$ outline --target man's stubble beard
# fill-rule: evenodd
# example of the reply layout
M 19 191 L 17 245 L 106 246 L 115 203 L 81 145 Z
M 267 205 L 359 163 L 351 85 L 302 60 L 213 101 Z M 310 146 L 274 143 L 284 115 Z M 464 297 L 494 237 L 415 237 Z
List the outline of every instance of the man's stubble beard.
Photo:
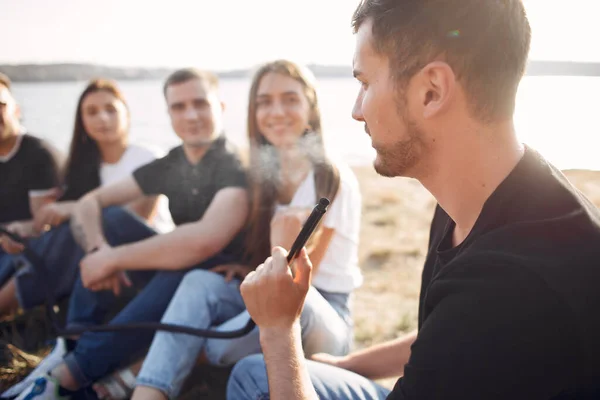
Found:
M 390 145 L 383 147 L 376 147 L 377 156 L 374 162 L 374 167 L 377 173 L 385 177 L 410 176 L 419 162 L 425 149 L 424 134 L 413 119 L 409 115 L 406 105 L 406 99 L 399 95 L 396 101 L 396 113 L 404 123 L 405 127 L 405 131 L 408 137 L 405 139 L 397 141 Z

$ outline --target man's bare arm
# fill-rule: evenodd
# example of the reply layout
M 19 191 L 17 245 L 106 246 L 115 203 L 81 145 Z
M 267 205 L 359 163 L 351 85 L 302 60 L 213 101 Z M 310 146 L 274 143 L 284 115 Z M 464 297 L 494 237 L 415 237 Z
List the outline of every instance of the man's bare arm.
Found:
M 39 192 L 34 194 L 30 193 L 29 198 L 29 204 L 30 210 L 32 217 L 35 217 L 39 210 L 45 205 L 53 202 L 57 200 L 58 196 L 58 189 L 47 189 L 49 190 Z
M 319 400 L 311 381 L 305 361 L 301 340 L 300 327 L 298 323 L 289 331 L 262 329 L 260 334 L 261 342 L 267 370 L 270 398 L 274 400 Z
M 347 356 L 342 358 L 340 363 L 336 365 L 371 379 L 380 379 L 403 376 L 404 374 L 404 367 L 408 362 L 411 352 L 411 347 L 417 336 L 417 330 L 397 339 L 383 343 L 352 353 Z
M 169 233 L 155 236 L 142 241 L 120 246 L 114 248 L 114 258 L 111 263 L 117 270 L 154 269 L 170 269 L 174 270 L 186 268 L 194 265 L 207 259 L 223 250 L 239 232 L 245 224 L 248 214 L 248 198 L 246 189 L 232 187 L 221 190 L 217 193 L 203 217 L 200 221 L 181 225 Z
M 103 208 L 113 205 L 124 205 L 138 199 L 144 198 L 143 192 L 133 177 L 129 177 L 109 185 L 99 188 L 87 194 L 77 203 L 71 219 L 71 229 L 77 243 L 87 252 L 92 250 L 105 244 L 106 242 L 102 229 L 102 224 L 101 217 Z
M 157 205 L 158 205 L 159 196 L 143 196 L 145 197 L 135 200 L 125 206 L 130 211 L 136 214 L 147 221 L 151 222 L 156 215 L 158 209 Z

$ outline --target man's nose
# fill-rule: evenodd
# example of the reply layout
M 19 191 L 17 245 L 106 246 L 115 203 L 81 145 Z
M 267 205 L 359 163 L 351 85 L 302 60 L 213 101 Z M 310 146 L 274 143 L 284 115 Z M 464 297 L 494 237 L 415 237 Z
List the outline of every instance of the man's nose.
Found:
M 364 117 L 362 112 L 363 94 L 362 88 L 355 101 L 352 111 L 352 118 L 358 121 L 362 122 L 364 121 Z
M 187 107 L 184 113 L 184 116 L 186 120 L 194 120 L 198 119 L 198 111 L 193 107 Z

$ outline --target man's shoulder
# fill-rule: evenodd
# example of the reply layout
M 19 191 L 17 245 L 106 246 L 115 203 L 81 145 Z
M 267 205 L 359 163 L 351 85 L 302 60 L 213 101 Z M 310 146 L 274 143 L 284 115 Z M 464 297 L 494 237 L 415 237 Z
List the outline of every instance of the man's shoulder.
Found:
M 223 135 L 215 140 L 214 144 L 216 157 L 219 161 L 233 161 L 241 163 L 242 159 L 242 153 L 238 146 L 237 146 Z
M 20 146 L 19 151 L 39 151 L 50 152 L 53 148 L 50 143 L 40 137 L 34 136 L 28 133 L 24 133 L 26 134 L 22 134 Z
M 164 157 L 168 153 L 152 145 L 147 144 L 135 143 L 130 143 L 127 148 L 127 154 L 131 157 L 137 159 L 141 159 L 150 161 L 156 159 Z
M 185 161 L 185 157 L 182 144 L 171 149 L 165 154 L 165 152 L 155 151 L 147 149 L 147 148 L 143 150 L 147 155 L 151 155 L 155 160 L 155 162 L 159 164 L 163 167 L 168 167 Z
M 57 163 L 62 163 L 64 160 L 62 154 L 56 147 L 46 140 L 28 133 L 22 134 L 20 145 L 17 153 L 20 153 L 32 158 L 43 157 L 46 159 L 50 158 Z

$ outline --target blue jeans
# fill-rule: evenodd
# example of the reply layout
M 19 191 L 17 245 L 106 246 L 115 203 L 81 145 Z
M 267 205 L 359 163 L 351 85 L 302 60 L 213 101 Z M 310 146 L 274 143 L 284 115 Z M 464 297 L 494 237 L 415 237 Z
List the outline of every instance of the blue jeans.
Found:
M 261 352 L 258 327 L 242 338 L 232 339 L 206 339 L 183 335 L 162 333 L 156 335 L 137 380 L 138 384 L 155 388 L 166 394 L 170 398 L 176 398 L 203 348 L 210 363 L 216 365 L 231 365 L 248 355 Z M 241 329 L 246 325 L 250 317 L 244 309 L 244 305 L 239 292 L 239 283 L 227 284 L 221 276 L 202 271 L 194 271 L 185 277 L 162 321 L 201 328 L 217 325 L 216 330 L 229 331 Z M 347 354 L 351 345 L 352 335 L 352 324 L 348 305 L 349 295 L 320 292 L 312 287 L 307 296 L 301 318 L 303 344 L 307 355 L 322 352 L 338 355 Z
M 226 282 L 223 276 L 209 271 L 197 270 L 188 273 L 177 290 L 161 322 L 188 326 L 205 329 L 222 322 L 240 313 L 244 308 L 244 303 L 239 290 L 240 281 L 236 280 Z M 187 376 L 195 364 L 199 354 L 207 339 L 188 335 L 159 332 L 155 336 L 137 379 L 138 384 L 159 389 L 170 398 L 176 398 Z
M 309 373 L 312 383 L 320 399 L 325 400 L 384 400 L 391 391 L 364 377 L 349 371 L 317 362 L 306 360 Z M 252 355 L 240 361 L 234 368 L 229 379 L 227 389 L 227 400 L 262 400 L 269 399 L 269 390 L 265 362 L 262 355 Z
M 349 306 L 350 295 L 346 293 L 330 293 L 311 287 L 307 295 L 300 319 L 303 348 L 306 356 L 322 352 L 340 356 L 348 353 L 352 344 L 353 332 Z M 223 366 L 232 365 L 248 355 L 261 353 L 258 327 L 242 338 L 227 340 L 209 340 L 206 347 L 206 355 L 211 364 Z M 234 318 L 217 327 L 217 329 L 226 331 L 240 329 L 245 325 L 251 316 L 245 311 Z
M 22 255 L 10 256 L 14 263 L 23 262 L 24 266 L 17 271 L 15 276 L 16 294 L 19 304 L 23 309 L 27 310 L 45 303 L 48 289 L 56 301 L 69 295 L 78 273 L 79 262 L 83 256 L 83 252 L 75 242 L 71 233 L 69 223 L 65 222 L 40 236 L 29 241 L 29 248 L 43 259 L 43 265 L 34 265 Z M 38 268 L 44 268 L 43 273 Z
M 151 343 L 155 332 L 148 330 L 130 330 L 111 332 L 86 332 L 78 340 L 75 349 L 65 356 L 65 363 L 80 387 L 84 387 L 105 376 L 111 372 L 141 356 Z M 127 273 L 134 287 L 141 290 L 109 323 L 114 325 L 138 322 L 159 322 L 176 290 L 188 270 L 175 271 L 137 271 Z M 78 327 L 102 324 L 116 299 L 111 291 L 94 292 L 84 288 L 80 278 L 75 283 L 70 300 L 70 305 L 67 319 L 69 327 Z M 112 246 L 145 239 L 156 233 L 141 220 L 122 209 L 115 209 L 108 221 L 105 219 L 105 237 Z M 209 268 L 234 261 L 229 255 L 218 255 L 192 268 Z
M 4 286 L 15 273 L 16 271 L 16 267 L 14 263 L 13 256 L 6 253 L 0 246 L 0 287 Z
M 43 265 L 34 265 L 22 255 L 7 255 L 0 258 L 0 264 L 4 270 L 4 258 L 9 259 L 15 266 L 20 261 L 25 265 L 17 271 L 15 277 L 16 295 L 22 309 L 27 310 L 39 305 L 44 304 L 49 290 L 54 300 L 59 300 L 70 295 L 77 279 L 79 270 L 79 263 L 83 257 L 83 252 L 75 241 L 72 235 L 69 222 L 65 222 L 40 236 L 29 241 L 29 248 L 38 254 L 43 260 Z M 139 240 L 154 233 L 140 218 L 120 207 L 110 207 L 103 210 L 103 228 L 109 241 L 118 239 L 118 243 L 126 243 Z M 44 268 L 43 273 L 38 268 Z

